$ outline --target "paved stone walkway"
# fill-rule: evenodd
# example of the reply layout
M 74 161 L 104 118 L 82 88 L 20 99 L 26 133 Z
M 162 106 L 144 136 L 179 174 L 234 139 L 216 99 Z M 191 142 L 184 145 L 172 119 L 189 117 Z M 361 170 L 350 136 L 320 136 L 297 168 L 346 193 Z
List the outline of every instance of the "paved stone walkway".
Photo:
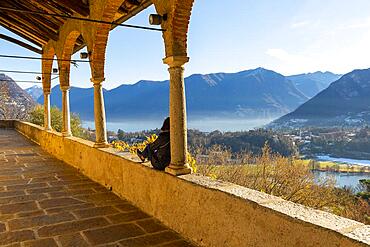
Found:
M 102 186 L 92 181 L 70 166 L 50 156 L 38 146 L 32 143 L 14 130 L 0 129 L 0 246 L 42 246 L 46 247 L 61 246 L 128 246 L 133 247 L 137 246 L 188 247 L 195 246 L 183 240 L 176 232 L 170 230 L 151 217 L 129 203 L 115 195 Z

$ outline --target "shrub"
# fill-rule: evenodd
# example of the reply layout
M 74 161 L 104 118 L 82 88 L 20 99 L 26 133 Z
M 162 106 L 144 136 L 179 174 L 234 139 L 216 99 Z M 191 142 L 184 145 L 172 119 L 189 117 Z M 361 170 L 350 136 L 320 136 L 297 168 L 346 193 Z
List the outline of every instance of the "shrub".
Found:
M 81 121 L 80 117 L 76 114 L 72 113 L 71 116 L 71 129 L 73 136 L 80 137 L 86 139 L 90 139 L 87 135 L 85 130 L 83 129 L 81 125 Z M 62 130 L 62 125 L 63 119 L 61 110 L 55 106 L 54 106 L 50 108 L 51 118 L 51 124 L 53 129 L 59 132 L 63 131 Z M 42 126 L 44 126 L 44 107 L 41 105 L 37 105 L 37 106 L 33 108 L 31 112 L 29 114 L 29 121 L 32 123 Z
M 265 145 L 260 155 L 252 155 L 246 152 L 237 154 L 233 154 L 230 149 L 220 146 L 214 146 L 209 149 L 198 148 L 195 152 L 197 173 L 241 185 L 253 189 L 283 198 L 290 201 L 308 206 L 313 208 L 328 211 L 349 218 L 367 223 L 369 223 L 370 209 L 369 203 L 365 200 L 355 196 L 354 192 L 348 189 L 335 188 L 335 178 L 327 178 L 320 181 L 316 181 L 308 163 L 289 157 L 284 157 L 278 154 L 273 154 L 269 146 Z

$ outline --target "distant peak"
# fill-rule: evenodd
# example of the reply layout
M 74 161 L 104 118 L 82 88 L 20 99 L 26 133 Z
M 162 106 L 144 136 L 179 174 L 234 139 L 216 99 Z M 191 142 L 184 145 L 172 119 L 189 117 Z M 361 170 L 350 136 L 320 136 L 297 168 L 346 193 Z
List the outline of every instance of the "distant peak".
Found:
M 247 70 L 242 71 L 237 73 L 237 74 L 252 75 L 260 74 L 269 73 L 276 73 L 276 72 L 266 69 L 262 67 L 258 67 L 258 68 Z
M 336 74 L 332 72 L 328 71 L 314 71 L 316 72 L 312 72 L 297 74 L 291 75 L 292 77 L 295 76 L 339 76 L 342 74 Z
M 28 88 L 29 89 L 38 89 L 43 87 L 36 85 L 34 85 Z

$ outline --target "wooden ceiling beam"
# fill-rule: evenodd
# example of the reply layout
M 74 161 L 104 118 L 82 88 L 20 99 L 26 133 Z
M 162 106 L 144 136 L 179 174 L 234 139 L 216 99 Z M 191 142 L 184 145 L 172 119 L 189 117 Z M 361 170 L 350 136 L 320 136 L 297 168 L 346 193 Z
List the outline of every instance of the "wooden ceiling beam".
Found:
M 5 25 L 9 27 L 10 29 L 15 30 L 33 40 L 38 42 L 43 45 L 45 43 L 47 43 L 47 39 L 45 38 L 40 37 L 40 35 L 33 31 L 29 31 L 25 30 L 22 26 L 20 26 L 16 23 L 12 23 L 7 16 L 5 17 L 0 14 L 0 20 L 2 23 L 2 25 Z
M 76 39 L 76 43 L 73 50 L 73 54 L 84 48 L 86 45 L 86 44 L 82 36 L 79 36 L 77 40 Z
M 8 24 L 13 28 L 17 30 L 25 35 L 30 37 L 30 38 L 35 40 L 43 44 L 45 44 L 48 42 L 49 38 L 42 33 L 44 32 L 38 31 L 37 31 L 24 25 L 20 22 L 19 21 L 9 17 L 10 16 L 3 15 L 0 11 L 0 19 L 4 22 Z
M 82 1 L 78 0 L 70 1 L 72 0 L 57 0 L 56 3 L 67 8 L 72 10 L 72 11 L 81 15 L 85 17 L 89 16 L 90 13 L 89 6 L 84 4 Z
M 141 0 L 125 0 L 128 2 L 133 5 L 138 6 L 142 3 L 140 2 L 144 2 Z
M 56 23 L 53 21 L 53 17 L 49 16 L 44 16 L 33 14 L 22 14 L 22 16 L 26 16 L 31 19 L 37 22 L 41 25 L 45 26 L 47 28 L 54 30 L 58 30 L 59 28 L 63 23 L 63 21 L 58 23 Z M 19 9 L 24 8 L 28 10 L 33 9 L 28 7 L 30 6 L 23 6 L 22 4 L 22 7 L 15 7 Z M 41 12 L 44 11 L 37 8 L 35 8 L 34 11 L 39 11 Z
M 42 47 L 43 43 L 41 43 L 25 35 L 14 28 L 11 27 L 13 26 L 6 24 L 8 23 L 3 22 L 0 18 L 0 25 L 4 27 L 4 28 L 17 35 L 20 37 L 25 38 L 23 39 L 27 40 L 32 43 L 40 47 Z
M 7 13 L 8 18 L 13 18 L 13 21 L 20 23 L 24 27 L 29 30 L 33 30 L 37 32 L 40 35 L 46 36 L 48 40 L 51 39 L 55 40 L 55 41 L 59 39 L 59 37 L 57 33 L 50 29 L 42 25 L 40 22 L 28 17 L 27 14 L 11 13 Z
M 57 39 L 56 35 L 60 27 L 65 22 L 65 18 L 37 15 L 29 14 L 11 13 L 17 16 L 17 18 L 21 17 L 30 19 L 28 22 L 34 23 L 33 22 L 37 23 L 39 28 L 43 29 L 46 32 L 52 35 L 53 39 Z M 46 0 L 28 0 L 24 1 L 14 0 L 2 0 L 4 4 L 1 4 L 10 8 L 21 9 L 42 12 L 50 12 L 50 8 L 54 9 L 53 8 L 45 4 Z M 59 11 L 59 14 L 64 14 L 64 13 Z
M 145 2 L 144 1 L 132 0 L 127 0 L 125 1 L 124 1 L 120 8 L 121 8 L 125 9 L 129 11 L 133 8 L 139 6 L 140 6 L 141 2 Z
M 60 26 L 57 25 L 49 21 L 50 17 L 23 13 L 11 12 L 7 12 L 6 11 L 7 15 L 15 17 L 16 19 L 20 19 L 25 25 L 30 26 L 34 26 L 43 31 L 46 33 L 48 33 L 53 40 L 58 40 L 58 36 L 56 32 L 57 32 Z M 5 0 L 5 2 L 7 2 L 9 7 L 19 9 L 23 9 L 28 10 L 34 8 L 34 6 L 26 4 L 24 4 L 31 0 L 20 3 L 16 1 L 12 0 Z
M 136 15 L 147 8 L 153 4 L 151 0 L 142 0 L 141 3 L 141 5 L 134 8 L 129 11 L 122 5 L 120 8 L 121 10 L 121 8 L 128 12 L 116 20 L 114 21 L 117 23 L 123 23 L 129 19 Z M 112 25 L 111 29 L 113 29 L 117 27 L 117 25 Z
M 0 34 L 0 39 L 2 39 L 15 44 L 32 51 L 39 54 L 42 54 L 42 50 L 32 46 L 26 43 L 11 37 L 3 34 Z
M 57 5 L 53 2 L 42 0 L 31 0 L 33 5 L 40 9 L 40 10 L 48 13 L 57 14 L 61 14 L 70 15 L 73 13 L 71 12 L 66 12 L 60 9 L 59 9 L 54 5 Z M 65 20 L 65 18 L 59 17 L 54 17 L 50 18 L 55 21 L 57 25 L 62 26 Z M 36 10 L 38 9 L 33 9 Z
M 65 6 L 60 4 L 59 1 L 60 0 L 48 0 L 48 5 L 52 6 L 56 9 L 58 10 L 55 12 L 59 12 L 59 14 L 69 15 L 73 15 L 73 10 L 70 9 Z M 36 1 L 46 1 L 44 0 L 33 0 Z

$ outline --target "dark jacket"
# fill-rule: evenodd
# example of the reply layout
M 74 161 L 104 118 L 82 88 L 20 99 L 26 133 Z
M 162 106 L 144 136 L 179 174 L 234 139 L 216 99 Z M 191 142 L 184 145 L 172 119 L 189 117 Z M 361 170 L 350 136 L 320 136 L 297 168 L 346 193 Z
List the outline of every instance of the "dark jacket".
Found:
M 151 144 L 150 145 L 150 149 L 151 157 L 150 159 L 153 167 L 158 170 L 163 170 L 169 165 L 171 160 L 170 145 L 170 132 L 168 131 L 161 131 L 159 134 L 158 138 Z

